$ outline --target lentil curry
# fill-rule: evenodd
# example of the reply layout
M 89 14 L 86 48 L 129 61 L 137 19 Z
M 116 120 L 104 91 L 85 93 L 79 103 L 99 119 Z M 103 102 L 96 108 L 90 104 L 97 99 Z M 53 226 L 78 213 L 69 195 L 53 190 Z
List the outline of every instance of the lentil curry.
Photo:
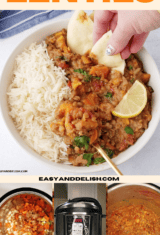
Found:
M 132 205 L 123 206 L 113 211 L 110 216 L 109 215 L 107 226 L 108 224 L 108 235 L 159 235 L 160 233 L 160 217 L 157 215 L 150 209 L 143 205 L 138 205 L 130 204 Z
M 67 45 L 67 32 L 64 28 L 63 30 L 47 37 L 46 41 L 48 53 L 50 57 L 54 61 L 55 65 L 64 69 L 68 78 L 68 85 L 71 90 L 71 95 L 69 100 L 63 100 L 57 109 L 55 115 L 55 121 L 50 125 L 53 132 L 63 137 L 64 137 L 64 142 L 69 145 L 68 150 L 67 150 L 69 162 L 75 166 L 80 166 L 103 163 L 105 161 L 96 151 L 92 145 L 98 143 L 107 153 L 110 158 L 116 157 L 120 153 L 135 143 L 137 139 L 141 136 L 148 127 L 148 124 L 152 117 L 151 114 L 151 110 L 152 88 L 147 85 L 151 76 L 144 72 L 142 63 L 132 54 L 126 61 L 126 68 L 123 76 L 119 71 L 114 70 L 103 65 L 99 65 L 95 56 L 90 57 L 88 52 L 84 55 L 74 54 Z M 112 115 L 112 112 L 133 84 L 135 80 L 138 80 L 146 86 L 148 101 L 143 111 L 136 117 L 128 119 L 123 119 Z
M 49 204 L 42 198 L 38 196 L 31 194 L 20 194 L 8 200 L 8 202 L 1 208 L 1 212 L 5 218 L 1 224 L 0 224 L 3 229 L 1 232 L 6 235 L 43 235 L 52 234 L 53 232 L 53 213 L 52 206 Z

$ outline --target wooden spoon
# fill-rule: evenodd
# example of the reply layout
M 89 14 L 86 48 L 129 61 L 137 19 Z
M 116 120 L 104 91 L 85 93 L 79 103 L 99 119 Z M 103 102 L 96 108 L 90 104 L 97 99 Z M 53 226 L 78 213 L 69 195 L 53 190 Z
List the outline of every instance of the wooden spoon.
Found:
M 109 164 L 115 172 L 119 175 L 124 175 L 122 173 L 112 161 L 108 156 L 104 150 L 97 144 L 93 145 L 102 156 Z

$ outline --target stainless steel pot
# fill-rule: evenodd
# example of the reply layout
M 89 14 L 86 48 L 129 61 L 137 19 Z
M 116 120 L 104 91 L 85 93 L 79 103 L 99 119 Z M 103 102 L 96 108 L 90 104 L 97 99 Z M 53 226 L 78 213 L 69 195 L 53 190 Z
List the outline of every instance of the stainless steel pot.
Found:
M 139 204 L 143 205 L 155 212 L 156 214 L 160 216 L 160 189 L 158 186 L 151 184 L 113 184 L 108 187 L 108 215 L 109 215 L 116 209 L 122 206 L 127 205 L 130 203 Z
M 97 200 L 93 198 L 84 197 L 82 198 L 77 198 L 70 200 L 56 208 L 55 213 L 56 221 L 55 219 L 56 229 L 56 235 L 101 235 L 102 231 L 102 218 L 106 218 L 106 215 L 102 215 L 102 208 L 100 204 Z
M 14 204 L 13 201 L 15 196 L 23 194 L 28 194 L 37 196 L 41 198 L 47 203 L 52 206 L 52 197 L 46 193 L 40 190 L 32 188 L 20 188 L 10 191 L 4 195 L 0 198 L 0 223 L 3 225 L 0 228 L 0 234 L 5 235 L 4 223 L 7 215 L 9 211 L 13 208 Z

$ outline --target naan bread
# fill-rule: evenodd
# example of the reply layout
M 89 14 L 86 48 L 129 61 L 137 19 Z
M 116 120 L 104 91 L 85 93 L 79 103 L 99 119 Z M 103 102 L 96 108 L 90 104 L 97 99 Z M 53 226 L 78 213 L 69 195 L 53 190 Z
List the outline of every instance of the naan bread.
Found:
M 78 54 L 83 55 L 87 52 L 91 50 L 93 46 L 93 22 L 90 18 L 84 11 L 80 10 L 76 11 L 75 12 L 71 18 L 68 25 L 67 38 L 67 43 L 70 48 L 72 51 L 73 52 Z
M 112 35 L 112 31 L 108 31 L 110 32 L 105 33 L 96 43 L 93 47 L 91 51 L 90 57 L 94 57 L 95 54 L 99 64 L 102 64 L 112 68 L 119 71 L 123 74 L 124 74 L 125 65 L 125 60 L 122 59 L 120 54 L 115 55 L 111 56 L 107 56 L 106 54 L 106 50 L 107 44 L 109 40 Z
M 92 21 L 94 22 L 94 10 L 89 16 Z

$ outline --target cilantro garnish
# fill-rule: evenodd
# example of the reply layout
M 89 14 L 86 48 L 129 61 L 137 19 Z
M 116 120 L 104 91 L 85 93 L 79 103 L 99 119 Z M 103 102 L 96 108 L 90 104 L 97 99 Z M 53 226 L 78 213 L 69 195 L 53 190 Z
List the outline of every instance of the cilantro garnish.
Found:
M 154 91 L 154 90 L 151 86 L 147 86 L 150 88 L 150 92 L 153 93 Z
M 134 69 L 132 68 L 134 67 L 130 65 L 128 68 L 130 70 Z
M 107 95 L 106 93 L 105 97 L 110 98 L 112 98 L 112 93 L 111 92 L 107 92 Z
M 74 138 L 74 140 L 73 144 L 77 146 L 77 147 L 81 147 L 80 148 L 85 146 L 85 149 L 88 150 L 90 139 L 89 137 L 85 136 L 78 136 Z
M 134 79 L 133 77 L 130 81 L 133 85 L 134 82 Z
M 77 72 L 83 74 L 84 72 L 84 70 L 82 69 L 74 69 L 74 72 Z
M 84 154 L 83 155 L 83 159 L 87 160 L 88 161 L 87 165 L 89 168 L 89 164 L 90 166 L 92 162 L 92 158 L 94 154 L 90 153 L 86 153 Z
M 106 162 L 104 158 L 102 157 L 100 158 L 95 158 L 94 160 L 94 164 L 98 164 Z
M 113 150 L 112 150 L 108 148 L 103 150 L 107 153 L 108 157 L 112 159 L 112 158 L 114 154 Z
M 81 73 L 83 76 L 84 74 L 84 80 L 85 82 L 89 82 L 91 80 L 92 76 L 93 75 L 90 75 L 85 71 L 82 69 L 75 69 L 74 72 Z
M 64 56 L 56 56 L 56 58 L 58 58 L 67 62 L 69 62 L 69 59 Z
M 127 134 L 129 134 L 133 135 L 134 133 L 133 129 L 131 127 L 127 126 L 126 125 L 125 129 L 124 129 Z
M 131 59 L 131 55 L 130 54 L 129 59 Z
M 102 78 L 100 77 L 92 77 L 98 80 L 100 80 Z

